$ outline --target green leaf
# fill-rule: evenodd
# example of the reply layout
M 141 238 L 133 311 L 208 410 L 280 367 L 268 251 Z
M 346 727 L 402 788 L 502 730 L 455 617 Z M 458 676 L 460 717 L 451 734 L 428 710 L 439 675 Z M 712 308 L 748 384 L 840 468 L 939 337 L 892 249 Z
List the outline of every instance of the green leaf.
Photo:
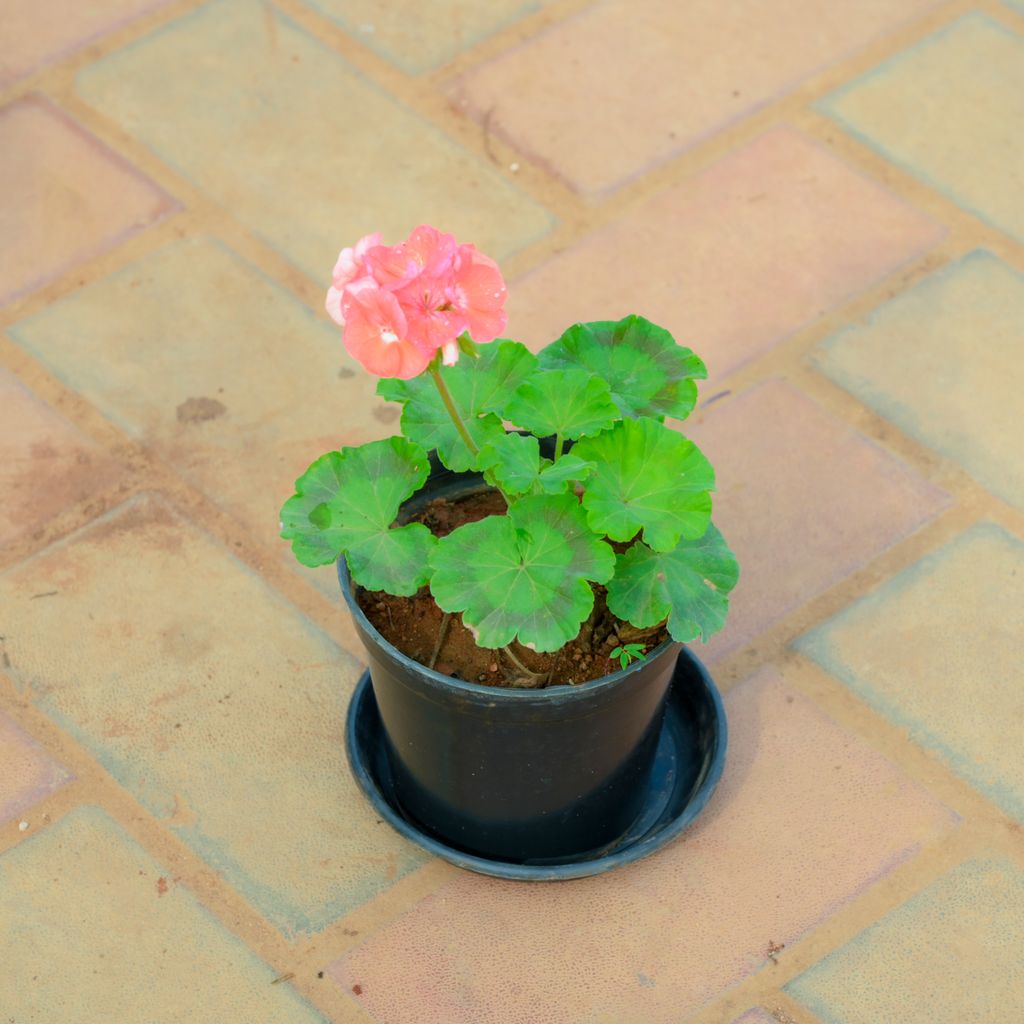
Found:
M 584 482 L 596 467 L 594 463 L 585 461 L 574 454 L 568 453 L 562 455 L 555 463 L 547 465 L 541 472 L 538 479 L 542 490 L 546 493 L 557 493 L 565 490 L 565 484 L 572 482 Z
M 728 595 L 740 577 L 738 563 L 717 528 L 712 523 L 700 539 L 683 541 L 672 551 L 657 552 L 640 542 L 618 556 L 615 575 L 608 585 L 607 600 L 610 611 L 638 628 L 646 628 L 668 618 L 668 631 L 674 639 L 686 643 L 701 637 L 705 642 L 725 624 L 728 608 Z
M 441 367 L 440 373 L 450 392 L 469 433 L 478 450 L 505 434 L 498 415 L 509 396 L 536 368 L 537 358 L 524 346 L 514 341 L 498 340 L 491 343 L 476 346 L 480 358 L 460 360 L 455 366 Z M 431 376 L 422 374 L 409 380 L 383 379 L 378 383 L 377 392 L 381 397 L 404 404 L 401 422 L 403 434 L 428 450 L 436 448 L 441 462 L 449 469 L 460 472 L 481 468 L 456 428 Z
M 539 443 L 536 437 L 509 432 L 487 445 L 480 451 L 478 462 L 481 469 L 488 471 L 497 485 L 507 494 L 520 494 L 529 490 L 537 479 L 540 469 Z
M 465 625 L 473 631 L 478 646 L 500 648 L 514 640 L 540 652 L 555 651 L 573 638 L 593 608 L 594 596 L 588 581 L 603 583 L 612 575 L 615 558 L 611 547 L 590 532 L 580 505 L 573 495 L 527 496 L 516 502 L 506 516 L 493 516 L 459 527 L 439 542 L 432 559 L 431 593 L 445 612 L 462 612 Z
M 585 435 L 598 433 L 610 427 L 618 417 L 617 407 L 612 400 L 608 386 L 603 380 L 584 370 L 550 370 L 533 374 L 517 388 L 504 407 L 503 416 L 518 426 L 539 436 L 557 435 L 563 438 L 575 439 Z
M 345 554 L 353 580 L 365 588 L 409 596 L 429 580 L 429 556 L 437 540 L 422 523 L 392 528 L 401 504 L 423 485 L 430 469 L 427 454 L 421 447 L 397 436 L 357 447 L 328 453 L 315 461 L 296 482 L 296 492 L 281 509 L 282 538 L 292 541 L 293 550 L 300 563 L 313 567 L 331 562 Z
M 617 322 L 605 321 L 576 324 L 539 353 L 540 366 L 544 370 L 582 368 L 606 381 L 610 388 L 612 398 L 622 415 L 634 417 L 644 416 L 686 418 L 695 406 L 697 395 L 696 379 L 703 379 L 708 375 L 703 361 L 689 349 L 679 345 L 668 331 L 639 316 L 631 315 Z
M 714 490 L 715 480 L 711 465 L 693 442 L 653 419 L 620 420 L 611 430 L 592 438 L 583 438 L 574 445 L 573 454 L 597 465 L 586 487 L 582 502 L 592 529 L 620 542 L 631 540 L 642 527 L 644 541 L 657 551 L 672 550 L 682 537 L 694 539 L 702 535 L 710 522 L 711 508 L 710 490 Z

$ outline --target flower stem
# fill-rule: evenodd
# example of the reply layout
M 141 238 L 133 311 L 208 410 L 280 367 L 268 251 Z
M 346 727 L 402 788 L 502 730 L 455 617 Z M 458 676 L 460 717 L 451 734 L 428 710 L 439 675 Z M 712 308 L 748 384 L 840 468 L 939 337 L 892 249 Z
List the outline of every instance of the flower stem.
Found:
M 449 415 L 470 452 L 474 457 L 479 454 L 479 450 L 472 438 L 448 388 L 442 377 L 438 366 L 430 365 L 429 370 Z
M 472 438 L 449 390 L 441 375 L 439 367 L 436 362 L 428 367 L 448 413 L 453 423 L 474 459 L 479 455 L 479 449 Z M 490 480 L 505 500 L 507 506 L 512 507 L 512 498 L 496 481 Z

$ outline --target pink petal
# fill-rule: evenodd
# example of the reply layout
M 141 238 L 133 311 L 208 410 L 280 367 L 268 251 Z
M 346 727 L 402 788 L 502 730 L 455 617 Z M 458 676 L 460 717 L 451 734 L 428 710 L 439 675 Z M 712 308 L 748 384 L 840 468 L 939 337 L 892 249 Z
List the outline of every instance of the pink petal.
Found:
M 378 246 L 369 249 L 365 258 L 368 271 L 380 286 L 391 290 L 403 287 L 415 278 L 419 272 L 420 268 L 414 255 L 407 250 L 405 246 L 400 244 L 392 247 Z
M 451 297 L 452 305 L 465 314 L 470 332 L 475 341 L 482 343 L 489 342 L 501 334 L 507 323 L 507 316 L 503 309 L 507 296 L 507 289 L 501 274 L 494 262 L 476 251 L 472 246 L 462 246 L 460 250 L 459 266 L 455 274 Z
M 421 225 L 413 230 L 405 244 L 407 249 L 416 260 L 423 274 L 428 278 L 435 279 L 450 275 L 458 250 L 458 245 L 453 235 L 443 233 L 428 225 Z

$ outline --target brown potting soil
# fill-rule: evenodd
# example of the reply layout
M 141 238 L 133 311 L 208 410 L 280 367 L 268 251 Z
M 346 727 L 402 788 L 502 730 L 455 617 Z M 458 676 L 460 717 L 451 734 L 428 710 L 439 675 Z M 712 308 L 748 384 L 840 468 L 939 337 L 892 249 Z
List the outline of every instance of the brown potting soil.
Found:
M 448 676 L 493 686 L 543 688 L 548 686 L 579 684 L 620 670 L 619 660 L 610 658 L 611 650 L 622 643 L 641 643 L 646 654 L 669 637 L 663 623 L 640 631 L 607 610 L 604 587 L 594 585 L 595 607 L 577 638 L 554 653 L 538 654 L 514 642 L 506 649 L 493 650 L 479 647 L 457 613 L 446 617 L 425 586 L 412 597 L 400 597 L 377 591 L 356 590 L 357 600 L 372 624 L 389 642 L 407 656 Z M 434 500 L 409 521 L 423 522 L 436 536 L 443 537 L 460 525 L 507 512 L 506 504 L 498 491 L 487 491 L 453 502 L 443 499 Z

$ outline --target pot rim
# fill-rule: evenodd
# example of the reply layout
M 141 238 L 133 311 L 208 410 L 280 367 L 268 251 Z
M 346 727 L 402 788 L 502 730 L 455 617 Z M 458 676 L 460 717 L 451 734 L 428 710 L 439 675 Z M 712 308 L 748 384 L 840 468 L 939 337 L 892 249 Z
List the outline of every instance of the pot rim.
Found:
M 645 657 L 616 672 L 584 683 L 543 689 L 499 687 L 458 679 L 438 672 L 407 656 L 387 640 L 370 621 L 357 602 L 346 560 L 343 554 L 336 563 L 341 590 L 350 611 L 358 626 L 367 633 L 392 657 L 405 667 L 414 670 L 433 684 L 477 696 L 487 695 L 491 700 L 544 700 L 549 693 L 551 699 L 575 699 L 568 694 L 586 696 L 621 683 L 639 671 L 653 659 L 673 647 L 684 648 L 685 644 L 670 638 L 660 644 Z

